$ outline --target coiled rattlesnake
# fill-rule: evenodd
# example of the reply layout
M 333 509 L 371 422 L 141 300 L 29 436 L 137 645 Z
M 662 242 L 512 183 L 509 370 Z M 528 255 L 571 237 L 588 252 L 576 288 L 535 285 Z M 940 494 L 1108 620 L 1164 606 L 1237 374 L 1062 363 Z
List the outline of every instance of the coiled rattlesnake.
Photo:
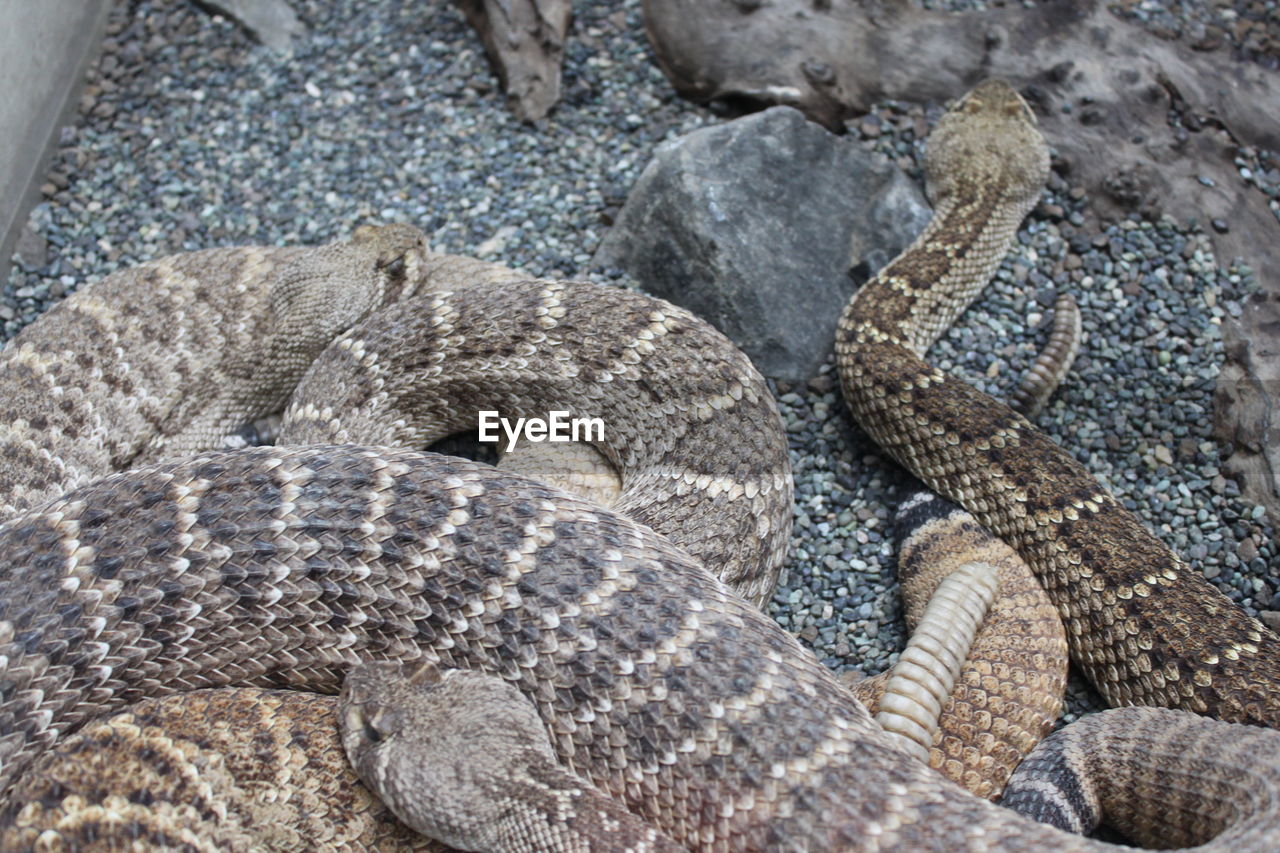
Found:
M 1004 84 L 993 81 L 978 87 L 950 112 L 937 130 L 930 160 L 936 215 L 929 231 L 855 298 L 843 320 L 838 355 L 847 396 L 862 417 L 872 414 L 870 429 L 877 438 L 892 437 L 900 459 L 922 475 L 951 473 L 961 486 L 950 494 L 995 521 L 1022 515 L 1019 503 L 1010 508 L 966 492 L 965 485 L 1002 477 L 1007 428 L 992 435 L 966 433 L 966 421 L 990 401 L 971 399 L 947 421 L 932 420 L 935 389 L 945 379 L 918 359 L 993 273 L 1021 219 L 1034 203 L 1047 171 L 1048 153 L 1025 103 Z M 1219 666 L 1212 639 L 1189 638 L 1179 612 L 1131 621 L 1122 601 L 1151 594 L 1145 584 L 1170 587 L 1172 600 L 1211 611 L 1231 606 L 1209 587 L 1169 569 L 1115 591 L 1116 582 L 1125 580 L 1125 566 L 1114 567 L 1109 587 L 1088 584 L 1095 567 L 1086 567 L 1084 584 L 1070 567 L 1081 560 L 1075 552 L 1056 564 L 1032 546 L 1023 552 L 1067 578 L 1067 600 L 1086 601 L 1102 611 L 1080 655 L 1095 663 L 1114 623 L 1132 636 L 1120 639 L 1130 673 L 1109 672 L 1103 691 L 1127 701 L 1167 701 L 1256 722 L 1276 720 L 1278 689 L 1268 649 L 1241 667 Z M 428 754 L 430 735 L 420 742 L 408 731 L 396 731 L 403 742 L 392 749 L 368 722 L 370 712 L 395 716 L 404 709 L 379 707 L 376 699 L 358 692 L 350 701 L 362 710 L 347 727 L 348 748 L 366 779 L 420 827 L 440 828 L 409 778 L 393 771 L 407 760 L 401 752 Z M 1119 734 L 1111 741 L 1111 754 L 1100 761 L 1113 777 L 1103 798 L 1138 800 L 1151 783 L 1119 771 L 1125 753 L 1149 751 L 1153 743 L 1166 745 L 1165 758 L 1191 751 L 1200 759 L 1209 754 L 1207 744 L 1185 736 L 1188 730 L 1211 731 L 1215 726 L 1154 712 L 1133 711 L 1107 717 L 1133 727 L 1131 742 Z M 1099 544 L 1073 536 L 1072 525 L 1054 525 L 1119 508 L 1096 487 L 1072 505 L 1072 482 L 1050 478 L 1043 487 L 1015 467 L 1020 491 L 1009 496 L 1025 502 L 1027 491 L 1043 491 L 1066 502 L 1022 525 L 1063 551 Z M 1258 655 L 1263 628 L 1235 612 L 1244 639 L 1227 637 L 1227 660 Z M 1206 817 L 1177 840 L 1201 841 L 1227 824 L 1222 818 Z M 478 749 L 467 758 L 478 766 L 506 768 L 505 759 Z M 926 436 L 936 442 L 928 459 L 910 466 L 916 448 L 927 444 Z M 999 415 L 1029 434 L 1034 432 L 1026 420 L 1004 409 Z M 1077 639 L 1082 627 L 1079 610 L 1062 607 Z M 1184 674 L 1199 690 L 1161 689 Z M 1167 667 L 1152 677 L 1149 652 Z M 1129 518 L 1111 519 L 1122 530 L 1139 526 Z M 1271 794 L 1264 794 L 1252 802 L 1266 812 Z M 1133 814 L 1134 803 L 1118 804 L 1115 811 Z M 1062 468 L 1060 452 L 1050 466 Z M 517 843 L 500 849 L 529 849 Z
M 6 791 L 4 845 L 21 848 L 50 833 L 91 840 L 110 830 L 141 833 L 154 844 L 180 837 L 173 818 L 207 819 L 213 808 L 197 798 L 164 812 L 164 791 L 135 788 L 66 817 L 63 790 L 30 772 L 21 783 L 32 795 L 23 806 L 12 783 L 40 751 L 97 715 L 149 695 L 216 684 L 281 685 L 332 692 L 345 671 L 360 658 L 422 660 L 499 675 L 534 702 L 558 759 L 680 843 L 700 849 L 1086 849 L 1090 846 L 971 797 L 903 755 L 798 643 L 706 573 L 678 541 L 680 524 L 664 538 L 626 518 L 527 480 L 468 463 L 405 450 L 321 445 L 208 454 L 110 476 L 13 517 L 0 528 L 1 645 L 7 660 L 0 681 L 0 779 Z M 474 345 L 478 356 L 518 363 L 553 334 L 567 291 L 536 282 L 525 291 L 524 334 L 503 347 L 470 338 L 454 321 L 471 303 L 439 296 L 423 331 Z M 363 389 L 319 384 L 319 397 L 296 405 L 310 440 L 347 429 L 344 416 L 324 411 L 339 393 L 402 402 L 377 373 L 379 352 L 353 333 L 327 355 L 335 367 L 369 368 Z M 658 319 L 645 312 L 632 349 L 582 336 L 594 358 L 567 373 L 614 383 L 651 361 L 641 349 L 668 333 L 697 334 L 674 310 Z M 680 507 L 695 490 L 719 502 L 717 514 L 783 495 L 767 481 L 659 466 L 650 477 L 676 485 L 667 506 Z M 758 403 L 750 382 L 708 353 L 707 386 L 682 409 L 663 391 L 656 402 L 695 425 Z M 417 288 L 430 258 L 414 243 L 393 258 L 366 252 L 372 304 Z M 1209 738 L 1238 740 L 1259 753 L 1276 749 L 1276 733 L 1199 720 L 1184 750 L 1214 761 Z M 1223 849 L 1261 847 L 1280 821 L 1275 797 L 1229 828 L 1217 842 Z M 56 357 L 17 347 L 18 366 L 47 387 L 62 387 Z M 1280 790 L 1276 769 L 1220 766 L 1213 772 L 1263 791 Z M 109 351 L 80 372 L 121 390 L 134 370 L 116 371 Z M 149 407 L 138 420 L 161 435 L 187 434 Z M 75 415 L 92 392 L 62 390 L 74 427 L 94 422 Z M 720 542 L 765 566 L 775 549 L 745 549 L 728 534 Z M 449 371 L 440 350 L 428 347 L 420 366 L 441 376 Z M 116 334 L 111 311 L 96 304 L 83 315 Z M 729 562 L 750 593 L 757 574 L 749 562 Z M 129 805 L 162 817 L 158 826 L 129 820 Z M 1207 805 L 1236 802 L 1235 794 L 1204 790 Z M 760 457 L 746 444 L 739 464 L 753 474 Z M 283 818 L 286 809 L 250 814 L 250 825 Z M 206 736 L 197 731 L 177 751 L 192 756 Z M 81 475 L 89 463 L 41 468 Z M 718 543 L 694 536 L 689 552 Z M 16 447 L 35 429 L 27 417 Z

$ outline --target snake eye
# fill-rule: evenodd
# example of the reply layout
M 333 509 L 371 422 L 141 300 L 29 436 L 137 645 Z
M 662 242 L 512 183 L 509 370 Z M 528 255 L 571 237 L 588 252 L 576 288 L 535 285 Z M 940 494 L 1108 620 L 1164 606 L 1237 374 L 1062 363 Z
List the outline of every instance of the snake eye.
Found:
M 381 743 L 386 734 L 379 729 L 370 715 L 366 715 L 359 707 L 352 707 L 347 712 L 345 727 L 349 733 L 359 731 L 367 743 L 374 744 Z
M 382 733 L 366 718 L 362 721 L 364 737 L 371 743 L 380 743 L 383 737 Z
M 406 273 L 406 264 L 404 256 L 401 255 L 383 265 L 383 269 L 391 279 L 398 282 L 404 280 Z

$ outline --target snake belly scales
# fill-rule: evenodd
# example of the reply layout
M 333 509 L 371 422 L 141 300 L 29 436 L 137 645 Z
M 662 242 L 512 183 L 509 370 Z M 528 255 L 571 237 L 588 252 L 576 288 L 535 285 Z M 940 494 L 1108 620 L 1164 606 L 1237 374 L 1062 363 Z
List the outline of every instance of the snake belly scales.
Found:
M 667 483 L 661 511 L 637 521 L 485 466 L 412 451 L 342 445 L 377 406 L 406 404 L 361 442 L 417 446 L 460 425 L 451 421 L 425 428 L 365 337 L 349 332 L 315 362 L 313 403 L 301 385 L 282 439 L 312 446 L 250 449 L 153 464 L 223 440 L 230 425 L 278 410 L 289 390 L 250 391 L 265 374 L 300 373 L 328 339 L 360 318 L 331 316 L 333 286 L 359 284 L 356 313 L 394 314 L 433 271 L 446 282 L 417 319 L 430 339 L 462 343 L 473 359 L 518 362 L 539 355 L 576 290 L 567 284 L 502 282 L 526 298 L 516 340 L 486 341 L 462 322 L 486 323 L 483 288 L 454 300 L 449 278 L 503 279 L 487 265 L 429 255 L 411 229 L 390 227 L 325 250 L 237 250 L 146 266 L 157 316 L 117 315 L 98 287 L 66 310 L 68 327 L 34 326 L 5 350 L 5 369 L 29 395 L 6 394 L 6 501 L 15 513 L 0 530 L 4 672 L 0 687 L 0 782 L 6 792 L 4 845 L 21 849 L 40 835 L 22 826 L 51 802 L 37 798 L 18 810 L 14 791 L 37 754 L 91 720 L 145 697 L 225 683 L 334 691 L 345 669 L 361 658 L 423 660 L 500 675 L 536 704 L 560 760 L 684 846 L 700 849 L 1091 849 L 1094 843 L 1060 834 L 968 795 L 888 744 L 871 719 L 795 641 L 705 573 L 698 556 L 758 601 L 785 547 L 787 529 L 758 505 L 790 502 L 786 477 L 761 477 L 759 435 L 735 435 L 724 471 L 683 470 L 658 450 L 641 484 Z M 966 397 L 915 355 L 972 297 L 926 290 L 925 281 L 963 289 L 976 267 L 989 273 L 1026 209 L 1028 191 L 1000 196 L 1021 156 L 1001 156 L 999 168 L 956 183 L 982 201 L 952 197 L 929 169 L 937 215 L 926 236 L 861 292 L 842 324 L 837 350 L 852 406 L 879 440 L 935 488 L 952 495 L 1028 555 L 1066 618 L 1074 654 L 1116 701 L 1171 700 L 1238 719 L 1272 723 L 1277 712 L 1273 637 L 1200 584 L 1139 526 L 1024 422 L 979 397 Z M 1196 795 L 1233 815 L 1215 846 L 1260 850 L 1277 822 L 1277 770 L 1247 766 L 1242 757 L 1275 751 L 1273 732 L 1200 720 L 1165 742 L 1171 755 L 1224 762 L 1214 792 Z M 761 419 L 777 418 L 751 368 L 707 343 L 701 382 L 684 389 L 686 441 L 727 409 L 756 405 Z M 623 346 L 580 335 L 593 357 L 552 375 L 613 383 L 645 363 L 664 335 L 702 334 L 694 318 L 647 304 Z M 953 148 L 991 170 L 992 155 L 967 135 L 1042 147 L 1043 142 L 981 126 L 992 118 L 1026 124 L 1026 106 L 981 86 L 944 120 L 931 163 Z M 207 312 L 211 270 L 243 297 L 215 318 L 196 317 L 176 367 L 119 358 L 126 343 L 174 344 L 159 318 Z M 734 533 L 680 541 L 693 496 L 712 495 L 718 517 L 737 508 L 739 527 L 770 544 L 745 548 Z M 326 319 L 330 332 L 281 339 L 246 321 L 268 307 L 284 321 Z M 424 348 L 416 369 L 474 391 L 473 379 L 441 346 Z M 1113 746 L 1122 776 L 1125 749 L 1146 750 L 1160 738 L 1132 722 Z M 77 322 L 91 327 L 103 350 L 66 354 Z M 249 265 L 279 268 L 269 293 L 245 290 Z M 118 802 L 154 815 L 164 792 L 133 790 Z M 173 380 L 190 389 L 209 387 L 206 405 L 185 414 Z M 1017 483 L 1018 467 L 1043 461 L 1062 478 Z M 637 481 L 622 449 L 605 448 L 629 487 Z M 355 388 L 325 378 L 328 367 L 366 377 Z M 1108 544 L 1120 559 L 1114 577 L 1094 551 Z M 618 405 L 618 417 L 644 417 L 632 398 Z M 680 407 L 640 381 L 668 415 Z M 170 831 L 162 821 L 134 825 L 137 833 Z M 1081 543 L 1079 521 L 1105 519 Z M 1181 614 L 1196 616 L 1195 632 L 1175 630 Z M 1158 734 L 1166 712 L 1142 711 Z M 940 462 L 910 450 L 941 445 Z M 235 354 L 211 367 L 200 359 L 214 352 Z M 930 317 L 930 332 L 913 329 L 913 316 Z M 68 435 L 66 447 L 47 445 L 49 434 Z M 885 379 L 869 352 L 883 350 Z M 132 439 L 106 428 L 132 426 Z M 140 469 L 96 479 L 129 464 Z

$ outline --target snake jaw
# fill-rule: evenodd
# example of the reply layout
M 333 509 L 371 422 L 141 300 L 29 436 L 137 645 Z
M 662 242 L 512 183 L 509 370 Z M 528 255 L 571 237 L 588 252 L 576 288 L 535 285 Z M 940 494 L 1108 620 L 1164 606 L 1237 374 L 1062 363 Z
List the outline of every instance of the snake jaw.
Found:
M 499 795 L 514 779 L 527 777 L 533 767 L 552 768 L 556 761 L 547 731 L 533 703 L 514 686 L 498 677 L 464 669 L 441 670 L 432 663 L 414 664 L 387 661 L 357 665 L 347 675 L 339 702 L 343 745 L 358 776 L 404 823 L 441 842 L 466 849 L 491 849 L 492 839 L 478 847 L 467 847 L 463 839 L 493 834 L 503 818 Z
M 353 764 L 357 764 L 357 753 L 384 741 L 396 733 L 395 721 L 381 711 L 386 704 L 384 684 L 406 677 L 410 669 L 397 662 L 384 661 L 364 663 L 352 668 L 344 681 L 339 700 L 344 710 L 342 716 L 344 745 Z

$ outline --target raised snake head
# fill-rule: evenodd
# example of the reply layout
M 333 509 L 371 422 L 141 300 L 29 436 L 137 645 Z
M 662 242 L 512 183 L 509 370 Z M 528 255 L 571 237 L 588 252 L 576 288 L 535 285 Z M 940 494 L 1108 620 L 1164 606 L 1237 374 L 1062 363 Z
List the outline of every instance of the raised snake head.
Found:
M 999 199 L 1009 207 L 1008 214 L 1019 222 L 1035 204 L 1048 178 L 1050 149 L 1037 128 L 1038 122 L 1029 106 L 1011 85 L 1000 79 L 987 79 L 955 102 L 939 122 L 928 139 L 925 166 L 930 200 L 936 209 L 958 199 Z

